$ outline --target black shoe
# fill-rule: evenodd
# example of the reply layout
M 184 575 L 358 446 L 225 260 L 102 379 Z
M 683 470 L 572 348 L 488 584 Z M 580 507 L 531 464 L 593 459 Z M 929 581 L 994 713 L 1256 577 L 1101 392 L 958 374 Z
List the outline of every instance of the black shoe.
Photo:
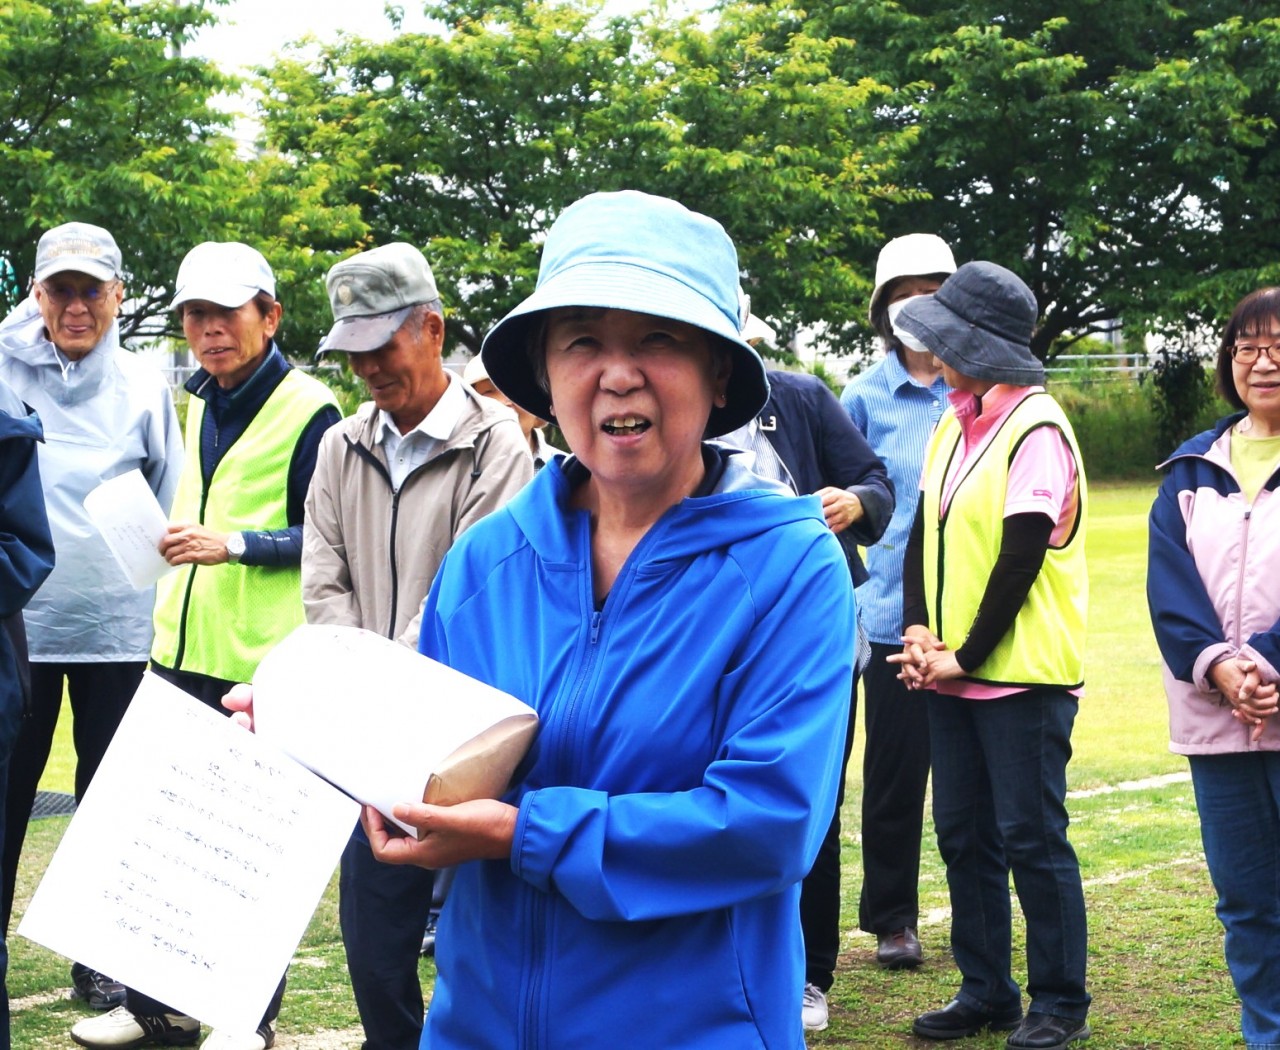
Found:
M 1005 1046 L 1011 1050 L 1065 1050 L 1070 1043 L 1089 1038 L 1091 1033 L 1087 1020 L 1067 1018 L 1032 1011 L 1028 1013 L 1020 1025 L 1008 1038 Z
M 97 971 L 77 963 L 73 963 L 71 968 L 72 998 L 84 1000 L 91 1009 L 106 1011 L 124 1004 L 126 996 L 126 990 L 124 985 Z
M 882 967 L 889 970 L 912 969 L 920 965 L 922 958 L 922 950 L 915 928 L 905 927 L 879 936 L 876 954 L 876 962 Z
M 958 1039 L 973 1036 L 985 1028 L 995 1031 L 1007 1031 L 1017 1028 L 1023 1017 L 1020 1004 L 1003 1011 L 984 1011 L 974 1008 L 954 999 L 943 1008 L 923 1014 L 916 1018 L 912 1026 L 913 1033 L 920 1037 L 938 1040 Z

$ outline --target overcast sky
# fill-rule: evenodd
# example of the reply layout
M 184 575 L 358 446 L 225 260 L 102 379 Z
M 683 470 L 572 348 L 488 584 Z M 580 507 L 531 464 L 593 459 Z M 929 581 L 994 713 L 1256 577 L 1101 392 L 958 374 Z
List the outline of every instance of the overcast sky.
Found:
M 185 52 L 213 59 L 228 72 L 236 72 L 255 65 L 268 63 L 274 53 L 308 33 L 327 43 L 343 31 L 375 39 L 388 39 L 393 33 L 384 13 L 385 0 L 233 0 L 229 5 L 215 9 L 220 23 L 202 31 Z M 423 32 L 429 24 L 417 3 L 398 4 L 404 9 L 403 27 L 406 31 Z

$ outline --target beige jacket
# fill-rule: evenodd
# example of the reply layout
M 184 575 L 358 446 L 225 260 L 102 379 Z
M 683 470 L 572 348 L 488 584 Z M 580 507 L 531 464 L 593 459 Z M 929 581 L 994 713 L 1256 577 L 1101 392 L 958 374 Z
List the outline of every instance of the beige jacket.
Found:
M 511 410 L 464 387 L 468 406 L 441 450 L 407 477 L 398 493 L 393 492 L 379 435 L 377 407 L 368 402 L 323 435 L 306 502 L 302 559 L 302 588 L 307 622 L 362 626 L 417 649 L 422 604 L 446 551 L 469 526 L 505 503 L 533 476 L 529 447 Z

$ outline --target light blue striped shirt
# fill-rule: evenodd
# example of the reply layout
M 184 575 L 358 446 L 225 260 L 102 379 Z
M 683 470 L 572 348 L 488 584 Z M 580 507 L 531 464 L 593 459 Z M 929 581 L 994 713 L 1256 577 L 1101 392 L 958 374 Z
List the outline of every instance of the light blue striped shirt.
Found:
M 905 551 L 918 502 L 920 474 L 927 442 L 945 407 L 950 389 L 940 376 L 927 388 L 908 375 L 896 350 L 850 381 L 839 399 L 874 451 L 884 461 L 897 498 L 890 522 L 879 542 L 867 549 L 866 564 L 871 578 L 858 589 L 859 622 L 872 642 L 898 646 L 902 631 L 902 576 Z

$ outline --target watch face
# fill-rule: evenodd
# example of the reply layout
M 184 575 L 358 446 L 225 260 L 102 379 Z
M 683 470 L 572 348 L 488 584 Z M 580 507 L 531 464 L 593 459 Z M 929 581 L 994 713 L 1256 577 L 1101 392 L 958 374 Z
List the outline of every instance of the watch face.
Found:
M 238 533 L 234 533 L 228 537 L 226 544 L 227 553 L 232 560 L 238 560 L 243 554 L 245 550 L 245 542 L 242 534 Z

